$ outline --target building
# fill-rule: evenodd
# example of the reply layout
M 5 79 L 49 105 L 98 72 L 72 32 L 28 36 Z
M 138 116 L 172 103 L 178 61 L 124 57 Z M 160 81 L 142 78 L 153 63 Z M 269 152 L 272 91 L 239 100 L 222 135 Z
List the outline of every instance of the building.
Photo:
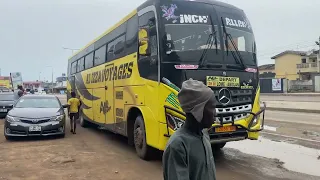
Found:
M 67 88 L 67 78 L 65 74 L 62 74 L 62 76 L 56 78 L 56 83 L 54 87 L 54 92 L 57 93 L 64 94 L 66 92 Z
M 12 88 L 10 76 L 0 76 L 0 87 Z
M 275 78 L 275 64 L 264 64 L 266 65 L 262 65 L 258 67 L 259 71 L 259 77 L 262 78 Z
M 42 81 L 26 81 L 24 82 L 23 83 L 23 88 L 28 91 L 32 90 L 32 89 L 36 91 L 37 93 L 37 91 L 40 92 L 44 90 L 43 83 Z
M 285 51 L 272 57 L 275 61 L 275 70 L 276 78 L 283 78 L 291 80 L 309 80 L 313 79 L 314 76 L 320 73 L 318 57 L 319 55 L 319 51 L 313 50 L 308 52 L 304 51 Z

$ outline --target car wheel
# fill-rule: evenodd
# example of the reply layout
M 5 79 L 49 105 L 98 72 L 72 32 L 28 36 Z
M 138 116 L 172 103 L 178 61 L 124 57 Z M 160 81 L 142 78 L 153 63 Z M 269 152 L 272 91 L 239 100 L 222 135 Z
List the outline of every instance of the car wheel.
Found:
M 146 136 L 145 129 L 144 120 L 142 116 L 138 116 L 135 121 L 134 126 L 134 143 L 136 151 L 136 152 L 141 159 L 148 160 L 150 159 L 152 152 L 152 147 L 148 146 L 146 142 Z
M 6 140 L 10 141 L 13 140 L 13 137 L 5 135 Z
M 82 114 L 81 112 L 80 116 L 79 120 L 80 118 L 80 123 L 81 127 L 85 127 L 83 128 L 88 127 L 88 121 L 85 120 Z
M 215 150 L 219 150 L 223 148 L 226 144 L 227 143 L 219 143 L 217 144 L 213 144 L 211 145 L 213 152 Z

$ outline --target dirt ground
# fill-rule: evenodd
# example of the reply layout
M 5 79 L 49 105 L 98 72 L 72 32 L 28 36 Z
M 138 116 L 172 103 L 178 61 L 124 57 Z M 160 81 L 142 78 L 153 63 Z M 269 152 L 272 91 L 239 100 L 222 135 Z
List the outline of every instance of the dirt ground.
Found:
M 137 179 L 142 180 L 162 180 L 162 176 L 161 157 L 152 161 L 144 161 L 138 158 L 133 147 L 128 146 L 126 139 L 120 136 L 100 130 L 90 128 L 86 129 L 78 127 L 76 136 L 68 132 L 65 138 L 22 138 L 12 141 L 5 140 L 4 136 L 0 136 L 0 180 L 19 180 L 23 179 L 32 180 L 75 180 L 97 180 L 101 179 L 106 180 L 133 180 Z M 255 180 L 306 179 L 313 179 L 313 177 L 296 173 L 292 173 L 282 167 L 282 163 L 276 159 L 270 159 L 248 155 L 242 153 L 234 149 L 227 148 L 215 155 L 217 174 L 218 180 Z M 0 120 L 0 134 L 3 134 L 3 120 Z M 272 170 L 272 177 L 267 173 Z M 259 167 L 266 167 L 262 169 Z
M 71 134 L 67 128 L 66 138 L 22 138 L 12 141 L 7 141 L 3 135 L 3 120 L 0 119 L 0 180 L 80 180 L 137 180 L 162 180 L 162 169 L 161 156 L 151 161 L 145 161 L 138 158 L 133 147 L 128 146 L 126 138 L 104 131 L 92 128 L 85 129 L 78 126 L 76 135 Z M 291 179 L 298 180 L 309 179 L 307 180 L 320 179 L 318 177 L 292 172 L 284 168 L 282 160 L 269 158 L 242 153 L 237 149 L 246 143 L 241 143 L 231 148 L 226 148 L 214 154 L 215 158 L 217 174 L 217 179 L 222 180 L 287 180 Z M 288 126 L 278 122 L 268 122 L 268 125 L 279 127 L 275 133 L 285 134 L 291 128 L 296 125 Z M 303 130 L 307 127 L 300 127 L 300 130 L 291 130 L 304 137 Z M 256 141 L 253 146 L 262 147 L 264 141 Z M 318 128 L 310 130 L 318 132 Z M 65 104 L 65 98 L 60 98 Z
M 0 179 L 8 180 L 25 179 L 36 180 L 45 179 L 49 180 L 84 179 L 108 179 L 112 180 L 115 179 L 119 180 L 124 179 L 137 179 L 146 180 L 152 177 L 161 177 L 162 173 L 158 170 L 161 162 L 151 164 L 139 159 L 134 153 L 134 149 L 129 147 L 121 137 L 97 130 L 91 130 L 83 129 L 78 127 L 78 134 L 74 135 L 68 132 L 65 138 L 61 139 L 57 138 L 27 138 L 11 141 L 6 141 L 4 137 L 0 135 Z M 1 133 L 3 135 L 3 120 L 0 125 Z M 162 179 L 160 178 L 152 178 L 155 179 Z M 139 167 L 136 166 L 138 162 Z

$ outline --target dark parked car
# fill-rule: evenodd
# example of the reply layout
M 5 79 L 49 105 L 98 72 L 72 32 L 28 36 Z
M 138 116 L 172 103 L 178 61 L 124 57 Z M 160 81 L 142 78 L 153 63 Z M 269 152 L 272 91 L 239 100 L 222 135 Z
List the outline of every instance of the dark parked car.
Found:
M 13 92 L 0 92 L 0 118 L 4 118 L 7 114 L 12 108 L 14 103 L 14 96 Z
M 5 119 L 4 132 L 6 139 L 10 139 L 12 137 L 35 136 L 46 136 L 55 135 L 63 137 L 65 136 L 65 123 L 66 116 L 64 110 L 68 105 L 62 105 L 60 101 L 56 96 L 52 95 L 24 95 L 14 104 L 13 109 L 11 109 Z

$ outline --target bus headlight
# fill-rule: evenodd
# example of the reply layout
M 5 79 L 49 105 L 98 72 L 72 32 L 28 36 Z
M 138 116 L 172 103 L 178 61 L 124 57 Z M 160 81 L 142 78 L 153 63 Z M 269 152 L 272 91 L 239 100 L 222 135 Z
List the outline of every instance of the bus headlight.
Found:
M 175 131 L 183 126 L 184 122 L 185 121 L 177 117 L 173 116 L 169 114 L 166 114 L 166 118 L 168 126 L 173 130 Z
M 252 127 L 256 126 L 259 122 L 260 118 L 260 115 L 256 116 L 253 120 L 252 125 L 251 127 Z

